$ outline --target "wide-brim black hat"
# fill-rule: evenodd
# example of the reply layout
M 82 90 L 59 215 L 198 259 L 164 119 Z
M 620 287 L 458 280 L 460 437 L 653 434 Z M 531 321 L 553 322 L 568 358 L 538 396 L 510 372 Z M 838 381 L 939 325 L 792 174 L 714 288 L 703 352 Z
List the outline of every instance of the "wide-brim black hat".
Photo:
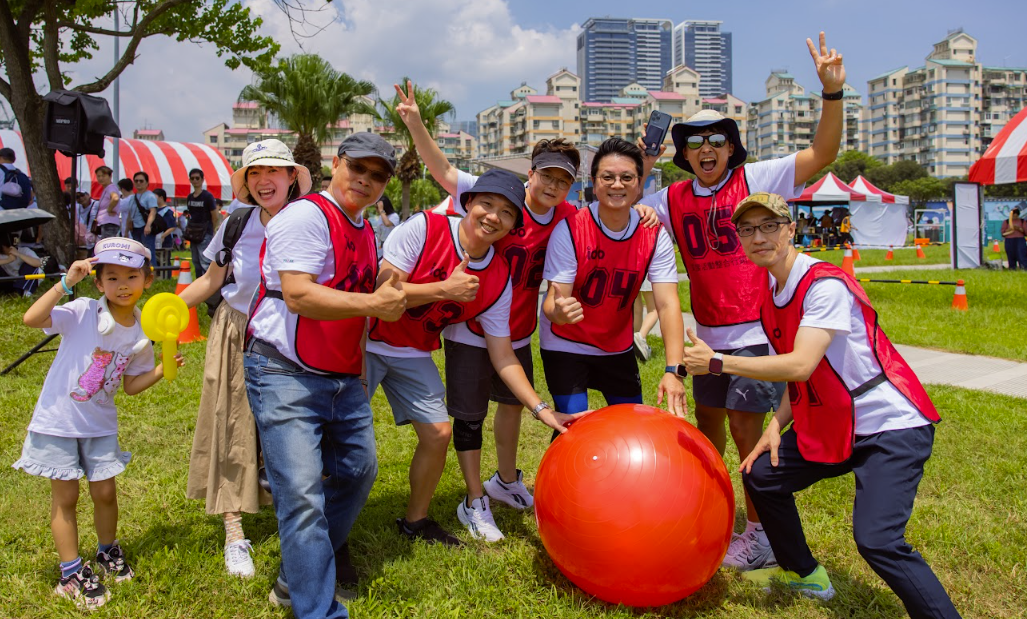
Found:
M 672 137 L 676 152 L 673 158 L 673 163 L 683 170 L 695 174 L 683 153 L 687 148 L 686 140 L 689 136 L 697 134 L 707 130 L 721 130 L 727 135 L 734 148 L 732 154 L 728 160 L 728 168 L 733 169 L 746 161 L 748 154 L 741 140 L 737 124 L 734 120 L 725 117 L 715 110 L 702 110 L 692 116 L 683 123 L 678 123 L 672 127 Z

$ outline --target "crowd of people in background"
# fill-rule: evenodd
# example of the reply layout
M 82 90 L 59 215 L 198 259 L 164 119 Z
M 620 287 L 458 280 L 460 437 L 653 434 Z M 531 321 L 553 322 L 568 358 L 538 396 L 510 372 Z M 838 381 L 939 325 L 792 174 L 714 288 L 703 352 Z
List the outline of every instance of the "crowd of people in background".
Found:
M 857 229 L 851 222 L 851 212 L 847 209 L 828 209 L 818 218 L 811 212 L 808 217 L 805 213 L 800 213 L 796 219 L 797 237 L 797 243 L 805 247 L 816 246 L 834 247 L 838 245 L 853 244 L 854 242 L 851 232 Z M 835 216 L 833 211 L 839 211 L 839 216 Z

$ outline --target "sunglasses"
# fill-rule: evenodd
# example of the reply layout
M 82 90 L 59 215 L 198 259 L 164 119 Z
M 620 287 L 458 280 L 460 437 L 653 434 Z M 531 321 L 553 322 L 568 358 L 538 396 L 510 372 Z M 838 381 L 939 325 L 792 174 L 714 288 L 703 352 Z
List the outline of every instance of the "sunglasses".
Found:
M 355 174 L 359 176 L 367 174 L 372 181 L 380 184 L 384 184 L 388 182 L 392 175 L 386 172 L 372 169 L 356 160 L 347 157 L 343 157 L 348 169 Z
M 144 179 L 140 178 L 141 179 L 134 179 L 134 182 L 137 184 L 145 184 L 148 182 Z
M 713 134 L 711 135 L 695 135 L 689 136 L 686 140 L 686 144 L 689 149 L 694 150 L 700 149 L 704 142 L 708 142 L 712 148 L 723 148 L 728 142 L 728 138 L 723 134 Z
M 197 181 L 202 180 L 202 177 L 196 176 L 192 176 L 188 179 L 191 181 Z

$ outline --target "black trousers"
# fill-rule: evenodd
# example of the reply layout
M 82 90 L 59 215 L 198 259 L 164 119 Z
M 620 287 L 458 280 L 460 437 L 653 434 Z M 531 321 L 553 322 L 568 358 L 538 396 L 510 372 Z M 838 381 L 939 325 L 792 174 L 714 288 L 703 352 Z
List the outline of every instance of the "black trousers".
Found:
M 792 428 L 783 434 L 778 453 L 778 467 L 771 466 L 769 453 L 765 453 L 753 464 L 751 473 L 742 477 L 780 566 L 806 577 L 819 565 L 808 547 L 793 495 L 823 479 L 836 477 L 852 472 L 857 480 L 853 514 L 853 534 L 859 553 L 897 595 L 912 618 L 955 618 L 960 617 L 945 590 L 923 557 L 906 542 L 904 535 L 925 463 L 932 453 L 935 426 L 927 425 L 909 429 L 888 431 L 866 436 L 857 436 L 852 457 L 844 463 L 832 465 L 809 462 L 799 454 L 796 434 Z

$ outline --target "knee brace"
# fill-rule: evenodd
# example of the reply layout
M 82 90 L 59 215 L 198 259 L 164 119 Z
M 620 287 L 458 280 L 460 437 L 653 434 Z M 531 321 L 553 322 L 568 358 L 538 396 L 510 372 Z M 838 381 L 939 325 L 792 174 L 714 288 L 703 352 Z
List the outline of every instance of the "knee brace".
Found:
M 483 440 L 483 420 L 471 422 L 459 419 L 453 419 L 453 439 L 454 447 L 457 452 L 479 450 L 481 449 Z

